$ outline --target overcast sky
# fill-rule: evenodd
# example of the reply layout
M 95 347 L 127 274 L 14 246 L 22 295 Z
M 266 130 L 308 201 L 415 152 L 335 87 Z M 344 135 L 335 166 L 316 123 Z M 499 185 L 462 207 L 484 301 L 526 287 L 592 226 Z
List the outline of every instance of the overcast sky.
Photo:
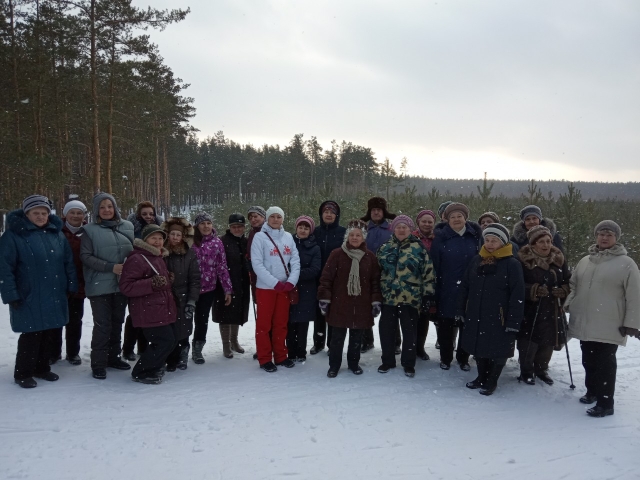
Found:
M 388 156 L 397 166 L 404 155 L 408 158 L 410 173 L 433 177 L 480 178 L 486 170 L 493 179 L 520 178 L 619 181 L 640 181 L 640 1 L 540 0 L 535 1 L 490 0 L 385 1 L 135 0 L 135 4 L 162 8 L 191 7 L 191 14 L 181 23 L 151 34 L 174 73 L 192 86 L 186 92 L 195 99 L 197 115 L 192 121 L 202 139 L 222 129 L 227 137 L 241 143 L 286 145 L 296 133 L 317 137 L 325 149 L 332 140 L 345 140 L 372 148 L 379 162 Z

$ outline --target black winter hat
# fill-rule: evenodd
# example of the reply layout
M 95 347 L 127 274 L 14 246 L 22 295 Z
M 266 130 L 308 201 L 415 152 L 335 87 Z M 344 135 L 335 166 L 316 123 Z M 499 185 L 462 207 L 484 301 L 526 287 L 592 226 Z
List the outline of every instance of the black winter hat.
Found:
M 238 213 L 234 213 L 229 216 L 228 226 L 236 224 L 246 225 L 245 217 L 242 214 Z
M 167 235 L 167 233 L 159 226 L 155 224 L 148 224 L 142 229 L 141 236 L 143 241 L 147 239 L 146 238 L 155 233 L 160 233 L 166 241 Z
M 366 222 L 371 221 L 371 210 L 375 208 L 380 208 L 383 212 L 383 218 L 385 219 L 392 220 L 396 218 L 396 215 L 388 212 L 387 200 L 382 197 L 373 197 L 368 200 L 367 209 L 368 207 L 367 214 L 360 219 Z

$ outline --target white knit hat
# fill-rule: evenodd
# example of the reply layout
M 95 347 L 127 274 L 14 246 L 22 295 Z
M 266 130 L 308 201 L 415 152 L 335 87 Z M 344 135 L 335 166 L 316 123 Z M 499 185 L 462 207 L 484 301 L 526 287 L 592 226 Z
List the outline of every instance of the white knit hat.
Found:
M 284 212 L 280 207 L 276 206 L 270 206 L 266 212 L 266 216 L 267 220 L 272 214 L 278 214 L 282 216 L 282 217 L 284 221 L 285 216 Z
M 87 208 L 84 203 L 78 200 L 72 200 L 68 202 L 67 202 L 63 209 L 63 216 L 66 216 L 71 209 L 78 209 L 82 211 L 82 212 L 86 214 L 87 212 Z

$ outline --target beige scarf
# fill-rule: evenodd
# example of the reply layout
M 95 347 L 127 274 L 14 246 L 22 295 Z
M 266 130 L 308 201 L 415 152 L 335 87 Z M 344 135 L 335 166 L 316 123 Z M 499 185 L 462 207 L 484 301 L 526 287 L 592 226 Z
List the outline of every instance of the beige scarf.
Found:
M 348 286 L 348 296 L 359 296 L 361 293 L 361 289 L 359 273 L 359 264 L 365 253 L 365 251 L 358 249 L 348 249 L 346 242 L 342 244 L 342 249 L 352 261 L 349 277 Z

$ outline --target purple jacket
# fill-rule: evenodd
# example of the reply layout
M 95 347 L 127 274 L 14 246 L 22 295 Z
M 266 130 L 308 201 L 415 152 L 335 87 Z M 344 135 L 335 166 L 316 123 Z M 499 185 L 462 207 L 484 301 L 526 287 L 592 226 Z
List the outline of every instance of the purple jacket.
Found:
M 162 255 L 169 252 L 165 250 L 161 251 L 139 239 L 134 240 L 134 250 L 130 252 L 124 264 L 122 274 L 119 281 L 120 292 L 129 298 L 129 307 L 134 327 L 145 328 L 156 327 L 173 323 L 177 320 L 177 309 L 173 295 L 169 274 Z M 152 287 L 152 277 L 157 274 L 167 278 L 167 284 L 156 291 Z
M 225 294 L 232 294 L 233 290 L 228 270 L 225 252 L 223 242 L 217 237 L 215 229 L 212 234 L 203 237 L 200 247 L 194 243 L 192 247 L 198 258 L 201 276 L 201 293 L 206 293 L 215 290 L 218 279 L 223 289 Z

